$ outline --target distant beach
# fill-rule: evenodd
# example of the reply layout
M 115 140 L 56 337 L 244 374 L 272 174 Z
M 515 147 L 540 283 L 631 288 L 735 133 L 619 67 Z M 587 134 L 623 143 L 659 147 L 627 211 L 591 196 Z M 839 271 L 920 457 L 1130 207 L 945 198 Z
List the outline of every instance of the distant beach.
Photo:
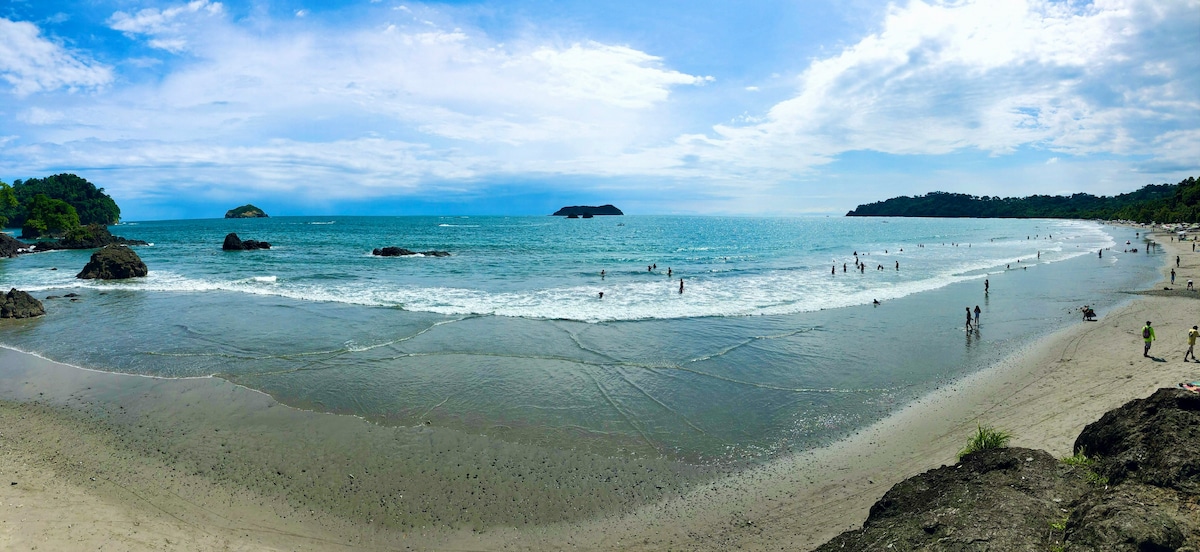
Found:
M 758 467 L 687 462 L 636 452 L 614 455 L 488 437 L 437 423 L 393 425 L 290 408 L 263 394 L 218 378 L 162 379 L 81 370 L 11 350 L 0 351 L 0 375 L 6 389 L 0 443 L 15 484 L 4 489 L 3 503 L 31 505 L 5 510 L 8 544 L 39 543 L 59 550 L 108 538 L 134 549 L 167 539 L 194 550 L 232 545 L 285 549 L 389 548 L 403 546 L 481 549 L 599 548 L 614 549 L 806 547 L 818 543 L 864 519 L 867 506 L 900 478 L 949 462 L 977 421 L 1011 429 L 1018 444 L 1065 454 L 1078 429 L 1112 406 L 1191 376 L 1190 365 L 1154 362 L 1154 370 L 1133 369 L 1141 358 L 1133 319 L 1150 317 L 1159 329 L 1158 354 L 1182 358 L 1185 339 L 1171 340 L 1173 329 L 1190 327 L 1188 297 L 1137 297 L 1115 289 L 1088 297 L 1063 297 L 1049 307 L 1042 301 L 1004 303 L 1015 290 L 1002 275 L 992 278 L 990 302 L 979 339 L 960 334 L 955 340 L 968 364 L 936 381 L 936 391 L 843 440 L 832 430 L 821 447 L 793 453 L 775 452 L 771 461 Z M 980 281 L 973 279 L 930 293 L 835 312 L 841 320 L 890 318 L 903 309 L 947 305 L 945 332 L 961 323 L 961 302 L 983 300 Z M 1039 283 L 1021 281 L 1021 294 L 1033 293 L 1048 280 L 1059 290 L 1054 266 L 1039 266 L 1019 276 L 1040 272 Z M 1100 322 L 1084 323 L 1064 305 L 1099 305 Z M 1094 281 L 1067 262 L 1061 278 Z M 1137 257 L 1165 273 L 1164 253 Z M 1018 336 L 1031 325 L 1048 329 L 1032 342 Z M 34 322 L 21 322 L 5 332 L 37 332 Z M 1038 323 L 1030 315 L 1046 308 L 1060 312 Z M 1179 272 L 1196 270 L 1187 250 Z M 1163 251 L 1174 259 L 1169 241 Z M 74 517 L 59 514 L 75 507 Z

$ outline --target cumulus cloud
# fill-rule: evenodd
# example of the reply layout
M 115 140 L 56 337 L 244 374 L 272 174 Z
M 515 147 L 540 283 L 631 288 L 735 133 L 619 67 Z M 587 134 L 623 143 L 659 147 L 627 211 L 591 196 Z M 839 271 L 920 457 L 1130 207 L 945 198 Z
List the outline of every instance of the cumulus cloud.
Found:
M 109 20 L 109 24 L 112 29 L 124 32 L 127 36 L 134 37 L 141 35 L 149 37 L 148 46 L 173 52 L 180 52 L 187 48 L 187 37 L 195 31 L 193 25 L 196 17 L 215 16 L 223 13 L 223 5 L 219 2 L 212 2 L 208 0 L 194 0 L 186 4 L 164 9 L 146 8 L 132 14 L 121 11 L 114 13 Z
M 11 86 L 12 92 L 20 97 L 39 92 L 65 88 L 73 91 L 79 89 L 94 89 L 108 84 L 113 80 L 112 69 L 82 54 L 71 50 L 42 36 L 40 29 L 31 23 L 0 18 L 0 78 Z
M 1194 0 L 1100 0 L 1086 4 L 1032 0 L 1001 2 L 967 0 L 954 2 L 914 2 L 890 8 L 879 30 L 828 58 L 815 60 L 799 77 L 797 94 L 769 109 L 765 121 L 748 126 L 715 126 L 712 134 L 689 141 L 688 149 L 717 164 L 741 163 L 748 172 L 772 167 L 782 174 L 795 174 L 829 162 L 844 151 L 868 150 L 899 155 L 936 155 L 971 149 L 1001 156 L 1029 146 L 1068 154 L 1155 155 L 1170 132 L 1200 125 L 1200 58 L 1193 53 L 1195 29 L 1200 22 L 1200 4 Z

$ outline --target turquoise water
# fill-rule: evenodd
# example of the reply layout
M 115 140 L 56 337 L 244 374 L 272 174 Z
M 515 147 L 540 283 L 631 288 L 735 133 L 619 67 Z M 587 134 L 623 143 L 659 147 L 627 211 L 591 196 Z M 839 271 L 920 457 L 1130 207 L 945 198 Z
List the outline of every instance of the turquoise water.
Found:
M 85 282 L 73 278 L 91 252 L 53 252 L 0 261 L 0 285 L 28 290 L 40 297 L 76 292 L 79 300 L 48 299 L 46 318 L 0 328 L 0 343 L 87 368 L 170 377 L 218 376 L 271 394 L 286 404 L 403 425 L 431 423 L 515 441 L 600 451 L 669 456 L 699 462 L 743 462 L 825 443 L 876 420 L 936 386 L 994 362 L 1037 336 L 1077 320 L 1075 309 L 1086 303 L 1105 309 L 1123 300 L 1122 290 L 1143 287 L 1156 278 L 1157 256 L 1121 253 L 1134 232 L 1081 221 L 929 219 L 650 217 L 630 216 L 572 220 L 546 217 L 363 217 L 141 222 L 113 227 L 113 233 L 153 243 L 136 249 L 152 271 L 147 278 L 126 282 Z M 370 249 L 393 245 L 415 250 L 447 250 L 451 257 L 373 258 Z M 219 245 L 228 232 L 274 244 L 268 251 L 222 252 Z M 979 332 L 963 332 L 963 308 L 979 304 L 984 312 Z M 868 269 L 854 273 L 855 251 Z

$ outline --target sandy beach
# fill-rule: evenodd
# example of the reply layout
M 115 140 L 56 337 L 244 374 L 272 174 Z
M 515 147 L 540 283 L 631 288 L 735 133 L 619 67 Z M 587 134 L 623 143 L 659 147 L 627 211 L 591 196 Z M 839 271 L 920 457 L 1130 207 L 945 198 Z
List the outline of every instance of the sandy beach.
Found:
M 1164 234 L 1157 239 L 1167 253 L 1162 282 L 1093 322 L 1078 323 L 1047 336 L 993 367 L 938 390 L 879 423 L 831 446 L 792 456 L 679 493 L 666 493 L 663 499 L 625 515 L 591 520 L 453 533 L 381 527 L 353 516 L 353 501 L 384 499 L 359 490 L 341 474 L 346 500 L 334 506 L 345 515 L 333 516 L 305 508 L 303 485 L 329 485 L 328 479 L 302 476 L 285 481 L 291 457 L 280 458 L 279 483 L 289 491 L 271 492 L 272 481 L 248 487 L 235 477 L 223 479 L 179 468 L 168 453 L 126 445 L 137 433 L 119 436 L 105 432 L 103 420 L 39 401 L 37 390 L 30 389 L 28 401 L 0 403 L 0 469 L 9 481 L 0 492 L 0 550 L 306 550 L 395 549 L 488 550 L 496 549 L 749 550 L 809 549 L 846 530 L 860 526 L 871 504 L 897 481 L 951 462 L 978 423 L 1011 431 L 1015 446 L 1045 449 L 1055 456 L 1068 456 L 1079 430 L 1108 410 L 1163 387 L 1200 377 L 1200 364 L 1183 362 L 1187 329 L 1196 323 L 1196 293 L 1182 290 L 1188 278 L 1200 278 L 1200 257 Z M 369 425 L 354 418 L 294 412 L 261 395 L 251 401 L 260 416 L 302 416 L 306 429 L 324 435 L 346 435 L 351 427 Z M 217 380 L 201 379 L 169 387 L 146 378 L 135 378 L 136 394 L 177 393 L 180 401 L 205 400 L 223 394 L 252 392 Z M 17 363 L 48 378 L 71 379 L 70 385 L 98 385 L 113 378 L 97 375 L 80 384 L 75 369 L 5 349 L 0 362 Z M 1158 334 L 1149 359 L 1142 357 L 1140 329 L 1150 319 Z M 1181 257 L 1176 289 L 1163 291 L 1176 255 Z M 252 419 L 232 414 L 222 422 L 239 426 Z M 74 410 L 88 412 L 86 400 L 78 399 Z M 317 459 L 296 460 L 294 465 L 317 465 Z M 214 443 L 214 459 L 225 453 Z M 36 384 L 54 386 L 39 375 Z

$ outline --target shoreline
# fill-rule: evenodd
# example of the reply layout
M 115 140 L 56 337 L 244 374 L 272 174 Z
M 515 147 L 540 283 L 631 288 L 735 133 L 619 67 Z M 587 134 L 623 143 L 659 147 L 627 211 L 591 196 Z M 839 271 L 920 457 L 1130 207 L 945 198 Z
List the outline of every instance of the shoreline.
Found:
M 11 472 L 42 483 L 31 492 L 28 485 L 9 486 L 0 497 L 0 545 L 20 550 L 22 543 L 41 543 L 66 527 L 91 526 L 91 532 L 67 531 L 71 540 L 54 541 L 53 549 L 95 549 L 100 543 L 116 541 L 133 549 L 156 547 L 165 540 L 186 549 L 220 549 L 224 546 L 270 549 L 340 550 L 352 547 L 402 548 L 404 542 L 422 547 L 465 549 L 534 548 L 635 549 L 813 548 L 842 531 L 860 526 L 870 505 L 892 485 L 909 476 L 952 462 L 977 422 L 1013 432 L 1013 445 L 1045 449 L 1055 456 L 1066 456 L 1079 430 L 1106 411 L 1163 386 L 1172 386 L 1198 370 L 1173 360 L 1182 357 L 1192 304 L 1176 298 L 1132 295 L 1130 301 L 1092 323 L 1078 323 L 1048 335 L 1005 360 L 929 394 L 870 427 L 829 446 L 777 460 L 765 466 L 718 479 L 624 515 L 521 529 L 504 528 L 430 535 L 385 534 L 366 523 L 305 519 L 283 501 L 249 491 L 223 488 L 197 476 L 182 487 L 258 521 L 250 528 L 197 514 L 181 520 L 170 496 L 147 500 L 135 491 L 108 493 L 51 459 L 58 456 L 54 442 L 36 436 L 48 426 L 56 439 L 88 441 L 89 427 L 62 418 L 40 405 L 0 403 L 0 455 Z M 1146 317 L 1154 319 L 1160 340 L 1151 351 L 1172 360 L 1160 364 L 1141 357 L 1139 328 Z M 122 459 L 146 472 L 130 489 L 153 488 L 165 464 L 157 459 Z M 43 503 L 41 524 L 22 523 L 31 511 L 10 505 Z M 159 540 L 142 542 L 129 533 L 150 525 Z M 1161 244 L 1170 258 L 1185 251 L 1170 242 Z M 1200 263 L 1186 257 L 1182 270 L 1198 271 Z M 103 521 L 138 518 L 142 526 Z M 102 451 L 107 446 L 102 438 L 91 445 Z M 357 541 L 345 539 L 347 534 L 361 536 Z

